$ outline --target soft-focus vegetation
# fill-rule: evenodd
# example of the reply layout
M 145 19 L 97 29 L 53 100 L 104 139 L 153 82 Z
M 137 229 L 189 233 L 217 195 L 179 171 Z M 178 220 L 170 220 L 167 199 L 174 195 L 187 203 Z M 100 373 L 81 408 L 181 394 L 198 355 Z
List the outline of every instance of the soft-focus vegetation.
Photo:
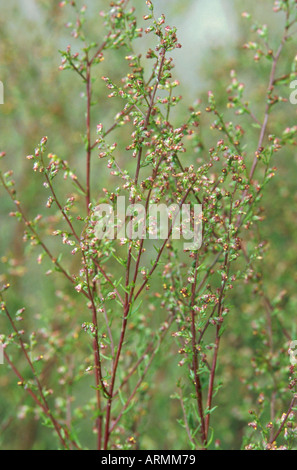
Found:
M 290 84 L 296 77 L 296 1 L 218 1 L 209 12 L 203 1 L 156 1 L 151 19 L 150 2 L 90 0 L 86 2 L 10 1 L 1 6 L 0 29 L 0 78 L 5 88 L 5 103 L 0 106 L 0 152 L 7 153 L 1 161 L 0 256 L 1 315 L 0 331 L 7 356 L 0 368 L 0 444 L 2 449 L 55 449 L 61 447 L 103 448 L 134 449 L 241 449 L 297 448 L 297 428 L 294 396 L 296 376 L 288 351 L 292 340 L 297 339 L 296 248 L 296 121 L 297 105 L 290 103 Z M 141 245 L 108 241 L 97 247 L 91 224 L 92 211 L 99 202 L 114 202 L 124 192 L 131 202 L 153 198 L 157 201 L 182 203 L 184 195 L 204 206 L 204 237 L 200 251 L 184 254 L 181 243 L 167 243 L 151 279 L 146 278 L 163 243 L 146 242 L 142 258 L 138 260 Z M 92 101 L 88 103 L 87 88 L 88 62 L 107 36 L 107 44 L 97 56 L 92 71 Z M 126 314 L 128 319 L 111 400 L 108 396 Z M 94 340 L 101 351 L 103 380 L 94 361 Z M 28 389 L 48 404 L 55 420 L 31 398 Z M 176 67 L 162 63 L 164 38 L 168 41 L 167 58 L 172 57 Z M 86 156 L 96 138 L 91 157 L 89 186 L 86 180 Z M 71 283 L 61 271 L 61 266 L 74 277 Z M 134 287 L 132 280 L 135 267 L 140 271 Z M 121 41 L 107 35 L 122 31 Z M 120 168 L 127 172 L 124 187 Z M 75 238 L 74 231 L 83 241 L 83 249 Z M 130 103 L 139 87 L 135 107 Z M 88 104 L 91 122 L 88 142 Z M 125 279 L 130 259 L 130 281 Z M 93 307 L 99 324 L 95 325 Z M 137 161 L 145 163 L 137 170 Z

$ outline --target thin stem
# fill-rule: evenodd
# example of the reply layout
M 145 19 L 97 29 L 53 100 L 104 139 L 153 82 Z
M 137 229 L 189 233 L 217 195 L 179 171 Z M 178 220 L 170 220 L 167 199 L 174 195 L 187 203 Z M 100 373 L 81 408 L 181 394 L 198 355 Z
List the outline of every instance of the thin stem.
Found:
M 297 401 L 297 396 L 294 396 L 294 397 L 291 402 L 288 410 L 279 428 L 276 433 L 272 436 L 269 442 L 270 442 L 270 444 L 274 443 L 281 433 L 286 423 L 289 416 Z
M 86 84 L 87 106 L 86 127 L 87 131 L 87 139 L 86 172 L 86 201 L 87 213 L 89 216 L 90 208 L 89 209 L 90 202 L 90 194 L 91 190 L 90 186 L 91 158 L 92 147 L 91 142 L 91 97 L 92 93 L 91 88 L 91 62 L 87 61 L 86 80 Z
M 206 446 L 207 440 L 207 436 L 204 417 L 202 389 L 199 374 L 199 365 L 197 345 L 196 338 L 195 313 L 194 307 L 195 303 L 196 290 L 197 282 L 198 264 L 199 260 L 198 252 L 196 252 L 195 257 L 195 264 L 194 281 L 192 284 L 192 289 L 190 306 L 191 312 L 191 326 L 192 348 L 192 366 L 195 380 L 194 385 L 195 385 L 197 405 L 201 423 L 201 436 L 202 444 Z

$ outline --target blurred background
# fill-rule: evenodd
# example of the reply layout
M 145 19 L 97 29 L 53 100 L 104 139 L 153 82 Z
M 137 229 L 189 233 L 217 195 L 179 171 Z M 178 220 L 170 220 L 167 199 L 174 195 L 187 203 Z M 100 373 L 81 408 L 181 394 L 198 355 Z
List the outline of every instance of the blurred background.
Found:
M 43 0 L 11 0 L 1 3 L 0 28 L 0 77 L 5 89 L 4 105 L 0 105 L 0 151 L 5 151 L 8 156 L 0 163 L 5 170 L 14 169 L 18 193 L 22 194 L 23 203 L 30 217 L 44 212 L 47 198 L 39 178 L 34 174 L 26 156 L 33 153 L 42 136 L 48 136 L 49 141 L 47 150 L 69 161 L 79 175 L 84 175 L 84 147 L 82 141 L 84 130 L 85 99 L 80 79 L 69 71 L 58 71 L 61 60 L 59 50 L 65 50 L 68 44 L 76 44 L 64 24 L 73 20 L 69 9 L 59 8 L 59 1 Z M 212 90 L 222 111 L 226 112 L 227 88 L 230 82 L 230 70 L 237 69 L 239 80 L 245 82 L 247 98 L 253 102 L 254 112 L 262 119 L 265 104 L 263 98 L 268 81 L 270 64 L 262 60 L 258 63 L 253 62 L 253 54 L 246 53 L 241 46 L 252 38 L 250 24 L 241 17 L 242 11 L 249 10 L 258 21 L 269 25 L 272 45 L 278 44 L 282 28 L 279 16 L 272 12 L 273 0 L 211 0 L 207 2 L 203 0 L 154 0 L 157 14 L 165 13 L 168 24 L 178 27 L 178 38 L 183 48 L 174 52 L 175 76 L 180 82 L 180 93 L 183 99 L 175 116 L 176 122 L 182 122 L 183 114 L 191 104 L 199 98 L 206 103 L 208 90 Z M 251 361 L 263 345 L 255 332 L 254 322 L 262 321 L 265 329 L 265 312 L 256 292 L 249 286 L 239 285 L 232 294 L 232 328 L 224 334 L 223 353 L 219 366 L 224 385 L 216 399 L 216 429 L 214 440 L 220 438 L 222 448 L 239 448 L 247 431 L 248 410 L 257 404 L 258 397 L 245 383 L 254 381 L 254 371 Z M 264 198 L 265 221 L 262 225 L 262 237 L 269 241 L 269 249 L 260 270 L 267 295 L 274 302 L 285 326 L 296 340 L 297 292 L 296 288 L 297 232 L 296 152 L 294 148 L 276 153 L 275 162 L 278 172 Z M 56 321 L 57 334 L 62 334 L 67 321 L 77 325 L 71 315 L 64 317 L 65 324 L 59 324 L 58 317 L 61 306 L 61 278 L 42 276 L 48 268 L 47 261 L 40 266 L 36 261 L 39 251 L 28 251 L 22 240 L 23 226 L 7 214 L 15 208 L 0 187 L 0 283 L 9 282 L 14 288 L 6 294 L 12 310 L 27 306 L 26 328 L 31 330 L 41 326 L 45 315 L 50 323 Z M 186 446 L 186 436 L 177 421 L 180 417 L 180 405 L 175 399 L 167 400 L 180 373 L 169 354 L 160 356 L 147 380 L 150 388 L 143 411 L 141 449 L 180 449 Z M 31 401 L 16 385 L 16 379 L 4 364 L 0 368 L 0 449 L 52 449 L 55 441 L 29 410 Z M 99 79 L 94 86 L 98 103 L 92 122 L 111 122 L 117 111 L 117 101 L 106 100 L 106 87 Z M 96 40 L 103 36 L 99 11 L 110 3 L 102 0 L 86 0 L 89 35 Z M 113 51 L 98 70 L 98 78 L 102 75 L 111 76 L 117 82 L 122 76 L 121 64 L 126 51 Z M 297 107 L 288 102 L 280 105 L 274 115 L 271 132 L 282 130 L 284 121 L 289 126 L 295 126 Z M 100 191 L 109 184 L 110 175 L 94 166 L 93 171 L 93 187 Z M 144 24 L 142 17 L 147 10 L 143 0 L 132 0 L 140 25 Z M 144 53 L 150 46 L 150 37 L 145 37 L 134 45 L 138 52 Z M 252 151 L 257 148 L 257 133 L 251 126 L 247 144 Z M 94 438 L 86 425 L 82 444 L 91 446 Z M 87 397 L 85 386 L 78 389 L 76 399 L 83 404 Z M 291 55 L 282 59 L 279 75 L 290 66 Z M 286 339 L 280 333 L 277 338 L 279 349 L 285 348 Z M 284 390 L 283 402 L 278 402 L 281 413 L 289 398 Z M 66 300 L 69 312 L 76 307 L 69 296 Z M 288 99 L 291 91 L 284 86 L 282 96 Z M 169 336 L 167 351 L 176 351 Z M 266 381 L 278 379 L 271 370 Z M 0 316 L 0 333 L 7 325 Z M 213 145 L 205 129 L 206 144 Z M 54 367 L 48 373 L 56 380 Z M 119 131 L 117 138 L 125 140 L 125 136 Z M 291 46 L 292 51 L 297 48 L 294 41 Z

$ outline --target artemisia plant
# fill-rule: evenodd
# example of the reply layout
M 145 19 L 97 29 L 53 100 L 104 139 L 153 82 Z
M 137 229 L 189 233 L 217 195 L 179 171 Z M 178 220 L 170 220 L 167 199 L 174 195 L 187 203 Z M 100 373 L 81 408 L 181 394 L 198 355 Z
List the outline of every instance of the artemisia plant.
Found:
M 44 136 L 32 155 L 27 157 L 44 186 L 50 217 L 38 215 L 30 219 L 15 186 L 11 171 L 0 173 L 1 182 L 16 207 L 13 215 L 25 225 L 24 240 L 41 251 L 37 261 L 48 258 L 52 266 L 47 275 L 64 277 L 69 285 L 60 296 L 62 329 L 69 328 L 69 334 L 62 338 L 54 322 L 30 334 L 20 328 L 25 309 L 12 313 L 4 298 L 7 284 L 1 290 L 1 310 L 11 324 L 3 338 L 5 361 L 17 376 L 19 385 L 30 395 L 45 423 L 55 431 L 61 447 L 67 449 L 85 448 L 79 430 L 79 422 L 90 423 L 96 437 L 96 449 L 134 449 L 141 440 L 137 426 L 141 420 L 140 408 L 145 407 L 146 378 L 156 355 L 167 355 L 161 344 L 172 336 L 177 345 L 176 354 L 169 359 L 182 368 L 180 381 L 172 384 L 172 395 L 180 401 L 181 423 L 192 449 L 205 449 L 211 445 L 216 422 L 216 395 L 221 385 L 216 375 L 220 355 L 225 356 L 221 344 L 225 330 L 232 328 L 229 294 L 236 282 L 257 281 L 258 268 L 253 267 L 265 249 L 258 237 L 258 225 L 263 220 L 260 202 L 269 182 L 275 173 L 273 155 L 286 145 L 294 143 L 297 128 L 285 126 L 281 136 L 270 135 L 269 124 L 274 107 L 283 99 L 277 93 L 279 61 L 296 24 L 296 2 L 291 0 L 275 2 L 285 28 L 278 49 L 269 48 L 266 28 L 258 26 L 257 31 L 263 44 L 247 43 L 246 48 L 256 50 L 257 59 L 262 56 L 271 63 L 271 73 L 266 79 L 266 93 L 263 97 L 263 116 L 256 116 L 249 103 L 244 100 L 244 86 L 232 70 L 227 107 L 235 112 L 234 122 L 226 121 L 213 93 L 209 91 L 207 109 L 198 101 L 191 105 L 186 119 L 181 122 L 174 109 L 182 98 L 178 93 L 179 82 L 173 77 L 172 51 L 181 48 L 175 28 L 166 24 L 165 15 L 155 18 L 153 2 L 147 1 L 146 28 L 138 27 L 134 8 L 128 0 L 111 2 L 110 10 L 101 13 L 106 31 L 100 42 L 89 42 L 85 18 L 86 8 L 69 1 L 61 2 L 61 6 L 69 5 L 75 18 L 72 35 L 81 46 L 74 50 L 70 45 L 62 54 L 61 70 L 70 70 L 79 76 L 86 103 L 84 124 L 85 171 L 73 171 L 71 154 L 68 161 L 48 151 L 49 141 Z M 148 236 L 137 239 L 127 232 L 122 238 L 98 238 L 96 230 L 98 204 L 108 204 L 115 209 L 120 195 L 136 210 L 127 216 L 127 222 L 137 215 L 137 204 L 143 204 L 146 219 L 152 204 L 185 205 L 202 205 L 203 211 L 202 245 L 199 249 L 185 250 L 182 239 L 173 238 L 173 219 L 164 239 L 151 241 Z M 95 83 L 102 76 L 109 100 L 116 98 L 119 112 L 108 125 L 106 116 L 96 122 L 101 106 L 97 101 Z M 116 49 L 122 50 L 124 75 L 120 81 L 104 73 L 105 60 Z M 272 446 L 282 434 L 295 404 L 295 394 L 282 421 L 272 423 L 261 445 Z M 76 407 L 72 400 L 76 386 L 90 388 L 89 375 L 93 376 L 93 398 L 85 405 Z M 58 390 L 59 400 L 53 401 L 56 390 L 45 378 L 45 370 L 52 360 L 60 376 Z M 245 145 L 246 128 L 235 121 L 244 115 L 246 127 L 257 135 L 258 146 L 252 150 Z M 151 43 L 145 58 L 135 51 L 135 43 L 145 39 Z M 64 256 L 56 254 L 57 245 L 49 241 L 49 234 L 61 238 Z M 281 81 L 288 83 L 296 76 L 296 60 Z M 213 146 L 207 150 L 202 140 L 204 125 Z M 14 344 L 20 348 L 26 363 L 16 361 Z M 98 184 L 101 175 L 107 175 L 104 185 Z M 207 126 L 211 115 L 211 131 Z

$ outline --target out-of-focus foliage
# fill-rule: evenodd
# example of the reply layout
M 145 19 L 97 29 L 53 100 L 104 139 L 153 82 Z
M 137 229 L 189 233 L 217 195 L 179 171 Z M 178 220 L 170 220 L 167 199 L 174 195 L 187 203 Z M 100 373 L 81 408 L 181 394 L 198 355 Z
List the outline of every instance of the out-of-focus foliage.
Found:
M 296 146 L 275 154 L 273 164 L 277 171 L 261 203 L 264 209 L 265 222 L 260 225 L 259 241 L 267 241 L 263 255 L 256 260 L 257 283 L 235 285 L 232 295 L 229 323 L 232 327 L 226 329 L 222 341 L 218 375 L 223 384 L 216 398 L 215 427 L 211 448 L 239 448 L 245 443 L 253 442 L 250 436 L 259 429 L 258 417 L 263 424 L 269 422 L 272 406 L 277 419 L 289 408 L 290 394 L 287 386 L 290 374 L 290 363 L 288 353 L 288 338 L 296 338 L 297 282 L 296 267 L 296 201 Z M 57 3 L 47 0 L 18 1 L 12 0 L 1 6 L 0 29 L 0 79 L 5 85 L 5 104 L 0 107 L 0 146 L 10 157 L 2 163 L 7 170 L 14 167 L 17 184 L 30 217 L 46 213 L 47 194 L 39 183 L 25 157 L 31 154 L 42 137 L 48 136 L 47 150 L 70 162 L 79 176 L 84 174 L 85 154 L 82 138 L 84 132 L 85 102 L 79 78 L 69 71 L 59 71 L 61 60 L 59 50 L 65 50 L 69 43 L 77 46 L 64 24 L 70 20 Z M 243 45 L 250 36 L 250 23 L 240 16 L 243 10 L 252 11 L 258 22 L 269 26 L 272 44 L 277 44 L 281 29 L 279 18 L 272 10 L 273 1 L 235 1 L 214 2 L 219 9 L 204 6 L 207 2 L 193 0 L 164 2 L 160 0 L 155 2 L 157 12 L 165 11 L 168 23 L 179 27 L 178 37 L 184 48 L 173 53 L 177 64 L 175 73 L 181 84 L 180 89 L 184 98 L 174 118 L 177 124 L 183 119 L 181 115 L 198 97 L 207 107 L 207 92 L 210 88 L 216 97 L 217 108 L 223 111 L 225 122 L 234 117 L 234 110 L 228 108 L 228 95 L 226 91 L 230 83 L 230 70 L 237 70 L 239 82 L 244 81 L 246 98 L 252 103 L 254 114 L 262 120 L 265 107 L 265 96 L 271 65 L 265 58 L 254 62 L 254 51 L 244 51 Z M 13 311 L 29 304 L 28 317 L 24 313 L 26 329 L 33 331 L 49 325 L 56 333 L 52 348 L 59 348 L 59 341 L 69 334 L 69 353 L 65 360 L 65 369 L 54 361 L 44 370 L 43 383 L 54 383 L 56 393 L 72 366 L 73 340 L 81 338 L 81 327 L 84 317 L 78 313 L 84 306 L 83 298 L 75 298 L 63 279 L 43 276 L 50 266 L 49 261 L 37 262 L 39 251 L 33 250 L 25 257 L 26 246 L 22 242 L 23 229 L 16 220 L 6 216 L 13 208 L 10 200 L 1 193 L 0 219 L 1 227 L 0 239 L 1 253 L 0 284 L 10 281 L 14 289 L 6 294 Z M 172 337 L 168 335 L 155 361 L 143 387 L 143 401 L 131 427 L 137 428 L 140 449 L 188 449 L 187 437 L 179 423 L 182 417 L 179 399 L 168 399 L 181 373 Z M 16 384 L 17 380 L 5 365 L 0 365 L 0 444 L 2 449 L 51 449 L 56 444 L 34 414 L 31 401 Z M 119 82 L 124 72 L 118 67 L 125 55 L 125 50 L 108 51 L 94 84 L 97 105 L 93 118 L 94 122 L 110 122 L 117 110 L 117 101 L 105 99 L 106 89 L 100 75 L 111 76 Z M 289 127 L 296 125 L 297 106 L 287 101 L 278 105 L 269 126 L 269 133 L 279 135 L 285 121 Z M 89 0 L 87 12 L 89 35 L 95 39 L 102 36 L 102 22 L 99 12 L 108 2 Z M 76 388 L 75 398 L 69 383 L 69 401 L 64 403 L 66 410 L 73 399 L 86 417 L 91 410 L 83 408 L 92 394 L 93 381 L 88 378 L 84 384 Z M 212 117 L 204 114 L 201 123 L 204 150 L 213 146 L 219 138 L 220 132 L 208 132 Z M 110 184 L 111 175 L 95 163 L 91 185 L 100 189 Z M 250 156 L 249 166 L 259 142 L 255 141 L 254 125 L 250 119 L 250 134 L 245 137 L 246 151 Z M 92 430 L 84 422 L 82 446 L 93 448 L 94 439 Z M 290 46 L 292 53 L 282 57 L 279 72 L 288 68 L 289 59 L 296 48 L 295 36 Z M 131 0 L 141 24 L 145 6 L 136 0 Z M 127 137 L 125 128 L 117 130 L 117 141 L 126 147 Z M 141 309 L 155 310 L 157 315 L 165 314 L 150 302 L 144 302 Z M 147 39 L 134 45 L 140 51 L 147 50 Z M 288 100 L 291 92 L 287 85 L 282 87 L 282 96 Z M 0 332 L 7 326 L 0 316 Z M 85 345 L 77 352 L 83 356 Z M 239 119 L 246 122 L 247 116 L 243 114 Z M 49 238 L 51 246 L 55 249 L 54 241 Z M 158 291 L 158 278 L 154 284 Z

